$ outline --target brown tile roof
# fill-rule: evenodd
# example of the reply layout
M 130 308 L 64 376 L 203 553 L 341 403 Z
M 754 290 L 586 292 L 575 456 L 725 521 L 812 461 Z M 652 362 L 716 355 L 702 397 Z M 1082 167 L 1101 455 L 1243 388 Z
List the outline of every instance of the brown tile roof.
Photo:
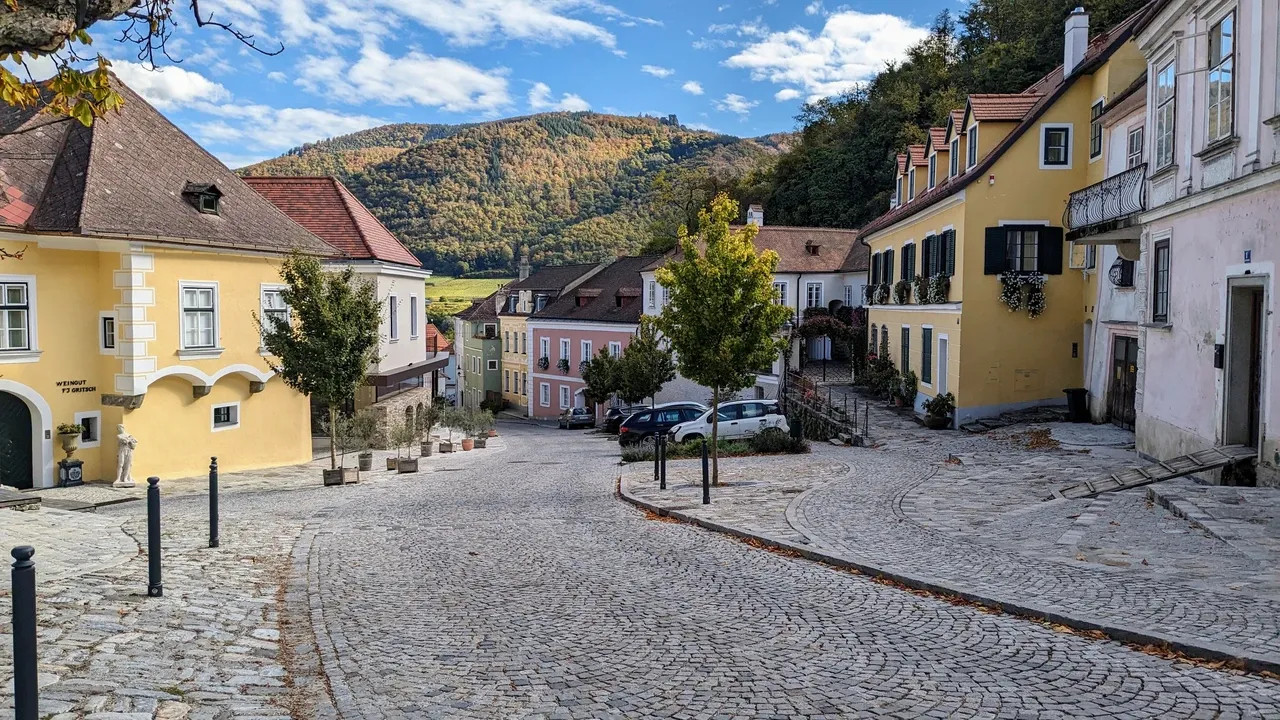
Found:
M 50 116 L 0 103 L 0 195 L 8 201 L 0 222 L 29 232 L 119 238 L 186 245 L 279 252 L 295 249 L 323 256 L 337 256 L 341 253 L 293 221 L 248 186 L 242 180 L 113 76 L 112 87 L 123 96 L 124 106 L 86 128 L 73 120 L 50 121 Z M 215 186 L 221 195 L 218 215 L 201 213 L 182 191 L 190 184 Z
M 425 347 L 428 352 L 452 352 L 453 345 L 434 323 L 428 322 L 426 326 L 425 339 Z
M 473 299 L 471 306 L 457 313 L 455 317 L 468 321 L 481 322 L 498 321 L 496 302 L 498 291 L 484 298 Z
M 1063 81 L 1061 67 L 1047 75 L 1046 79 L 1057 78 L 1057 82 L 1040 94 L 1033 108 L 1027 112 L 1016 127 L 1009 133 L 974 167 L 953 178 L 946 179 L 908 203 L 883 214 L 861 228 L 862 238 L 891 226 L 958 192 L 975 179 L 983 177 L 1008 148 L 1033 126 L 1038 119 L 1072 84 Z M 1097 36 L 1090 44 L 1079 66 L 1073 73 L 1074 78 L 1094 71 L 1131 37 L 1135 23 L 1151 12 L 1153 5 L 1148 5 L 1108 31 Z M 1036 86 L 1041 86 L 1046 80 L 1042 79 Z
M 286 177 L 260 176 L 243 178 L 245 182 L 296 222 L 354 259 L 368 259 L 421 268 L 421 263 L 343 184 L 333 177 Z
M 965 109 L 961 108 L 952 110 L 949 114 L 948 121 L 948 125 L 955 129 L 956 134 L 963 134 L 964 132 L 962 125 L 965 113 Z
M 1044 95 L 1019 93 L 1017 94 L 971 94 L 968 100 L 974 119 L 980 122 L 987 121 L 1020 121 L 1033 109 Z
M 911 165 L 918 166 L 927 165 L 927 160 L 924 153 L 925 147 L 924 145 L 911 145 L 907 148 L 910 159 Z
M 898 154 L 896 159 L 897 165 L 897 174 L 900 175 L 906 172 L 908 156 L 905 154 Z
M 854 229 L 775 226 L 766 225 L 758 231 L 753 243 L 757 251 L 772 250 L 780 256 L 776 273 L 813 273 L 864 272 L 869 269 L 869 251 L 866 246 L 858 241 L 860 233 Z M 665 263 L 668 258 L 676 259 L 682 256 L 678 248 L 667 255 L 662 257 L 645 269 L 653 270 Z M 811 247 L 817 247 L 816 253 L 810 251 Z
M 527 278 L 508 285 L 506 290 L 546 290 L 559 291 L 587 273 L 600 266 L 593 263 L 553 266 L 546 266 L 530 274 Z
M 626 256 L 618 259 L 580 284 L 573 290 L 562 294 L 543 309 L 530 317 L 534 320 L 548 319 L 630 324 L 638 323 L 643 311 L 643 301 L 637 290 L 642 284 L 640 273 L 654 263 L 656 256 Z M 579 296 L 587 299 L 584 305 L 578 305 Z M 624 303 L 619 306 L 619 299 Z
M 936 151 L 944 151 L 949 150 L 946 141 L 946 127 L 933 127 L 929 129 L 929 147 Z

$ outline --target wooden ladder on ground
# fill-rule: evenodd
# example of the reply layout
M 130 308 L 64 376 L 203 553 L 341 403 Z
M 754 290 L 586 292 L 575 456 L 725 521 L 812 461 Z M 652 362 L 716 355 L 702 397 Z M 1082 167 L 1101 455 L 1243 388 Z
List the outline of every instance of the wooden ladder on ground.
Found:
M 1060 499 L 1077 499 L 1093 497 L 1105 492 L 1113 492 L 1138 487 L 1203 471 L 1212 470 L 1256 458 L 1258 453 L 1256 448 L 1236 445 L 1208 449 L 1141 467 L 1113 473 L 1106 477 L 1084 482 L 1054 491 L 1047 500 Z

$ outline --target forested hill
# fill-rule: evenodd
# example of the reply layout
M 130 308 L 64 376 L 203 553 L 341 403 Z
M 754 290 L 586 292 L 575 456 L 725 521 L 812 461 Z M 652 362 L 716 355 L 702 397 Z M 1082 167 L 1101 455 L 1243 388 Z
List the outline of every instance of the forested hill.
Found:
M 789 135 L 747 140 L 670 125 L 653 118 L 612 116 L 592 113 L 552 113 L 464 126 L 405 124 L 380 127 L 309 145 L 240 171 L 247 175 L 336 175 L 433 270 L 450 273 L 514 269 L 516 255 L 525 247 L 534 266 L 607 259 L 619 252 L 634 252 L 669 225 L 671 218 L 661 217 L 672 205 L 658 196 L 662 187 L 670 194 L 671 178 L 688 175 L 724 177 L 737 183 L 766 171 Z

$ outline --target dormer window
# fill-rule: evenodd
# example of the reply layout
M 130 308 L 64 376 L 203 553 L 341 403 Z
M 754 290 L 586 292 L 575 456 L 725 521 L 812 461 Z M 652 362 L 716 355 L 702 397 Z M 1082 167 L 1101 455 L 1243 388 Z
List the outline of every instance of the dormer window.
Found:
M 820 245 L 812 244 L 806 244 L 805 249 L 807 254 L 813 256 L 819 255 Z
M 218 215 L 220 208 L 221 191 L 214 184 L 200 184 L 188 182 L 181 193 L 200 213 Z
M 915 197 L 915 171 L 914 167 L 909 171 L 907 180 L 908 190 L 908 200 L 913 200 Z
M 936 186 L 937 154 L 935 154 L 929 156 L 928 165 L 928 188 L 931 189 Z

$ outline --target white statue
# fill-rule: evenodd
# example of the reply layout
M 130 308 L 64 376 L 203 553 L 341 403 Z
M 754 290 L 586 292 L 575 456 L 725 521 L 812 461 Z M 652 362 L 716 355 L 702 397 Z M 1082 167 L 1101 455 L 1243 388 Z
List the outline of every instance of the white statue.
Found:
M 128 488 L 134 487 L 135 483 L 131 476 L 132 454 L 137 445 L 137 439 L 126 432 L 124 424 L 119 424 L 118 429 L 117 441 L 118 445 L 117 460 L 118 473 L 116 481 L 113 483 L 113 487 Z

